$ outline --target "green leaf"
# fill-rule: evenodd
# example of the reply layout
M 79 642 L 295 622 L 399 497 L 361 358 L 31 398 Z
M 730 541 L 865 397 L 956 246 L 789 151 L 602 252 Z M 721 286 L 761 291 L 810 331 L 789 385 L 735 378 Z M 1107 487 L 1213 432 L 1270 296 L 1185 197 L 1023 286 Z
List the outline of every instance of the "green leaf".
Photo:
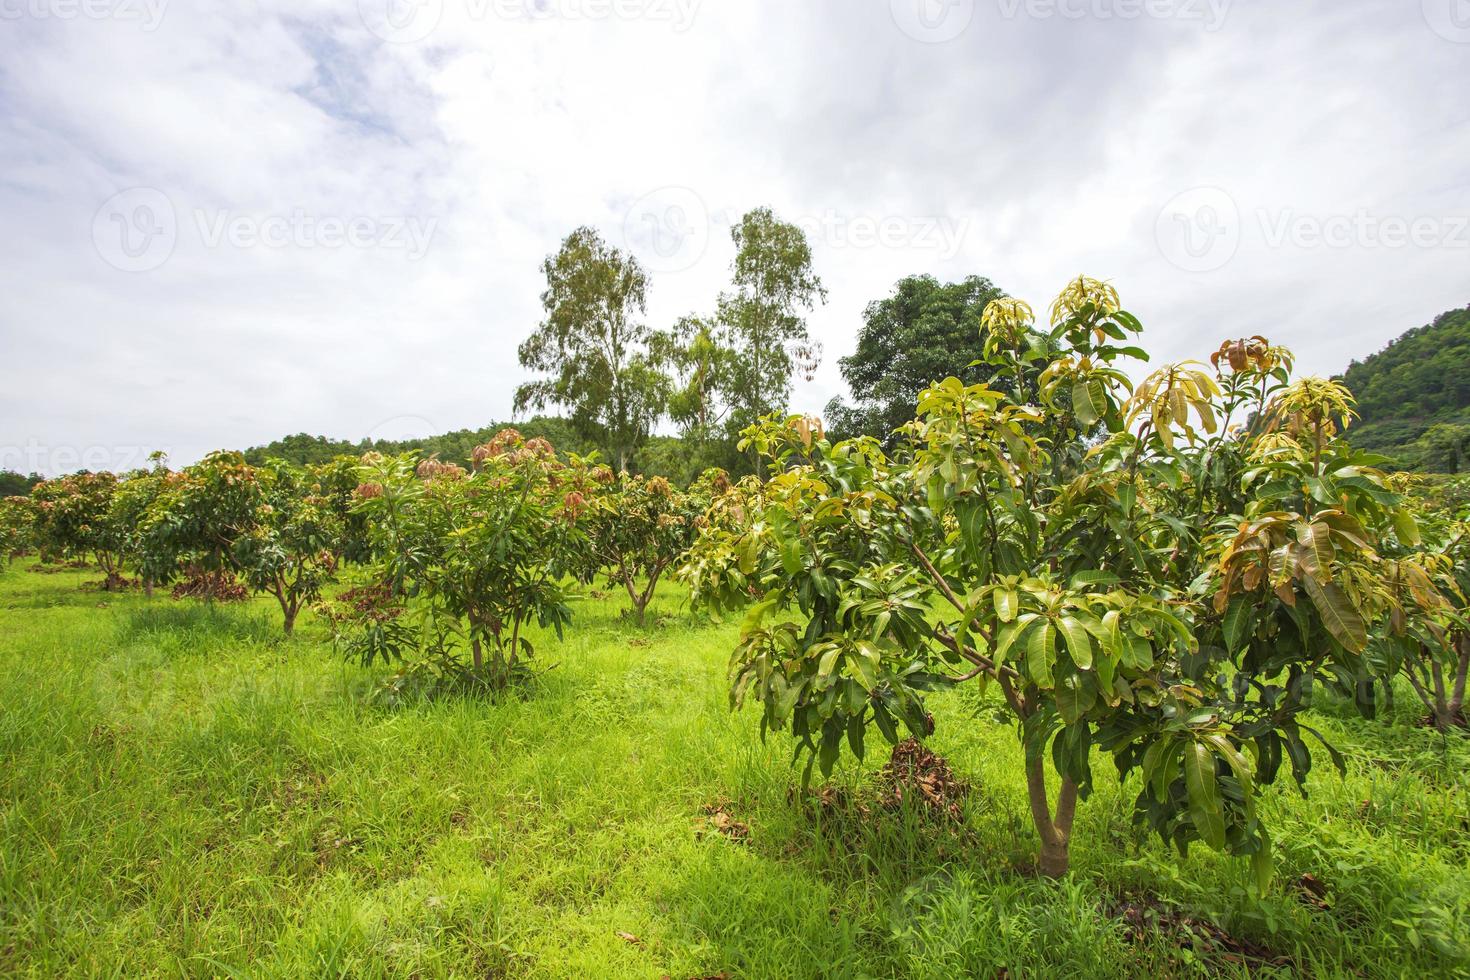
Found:
M 1345 648 L 1352 652 L 1362 653 L 1367 644 L 1366 626 L 1344 591 L 1335 583 L 1321 581 L 1309 574 L 1302 577 L 1301 581 L 1328 631 Z
M 1086 428 L 1091 428 L 1101 416 L 1102 408 L 1093 402 L 1093 394 L 1089 385 L 1084 379 L 1073 384 L 1072 395 L 1073 410 L 1079 424 Z
M 1213 753 L 1203 744 L 1194 743 L 1186 746 L 1184 758 L 1186 785 L 1191 819 L 1203 840 L 1211 847 L 1217 850 L 1223 850 L 1226 842 L 1223 810 L 1215 769 Z
M 1004 623 L 1009 623 L 1015 619 L 1019 606 L 1019 599 L 1017 593 L 1011 590 L 997 589 L 993 594 L 993 601 L 997 616 Z
M 1259 832 L 1260 844 L 1258 850 L 1252 855 L 1251 863 L 1258 895 L 1263 896 L 1267 894 L 1270 886 L 1273 874 L 1273 864 L 1271 839 L 1264 828 L 1260 828 Z
M 827 677 L 832 673 L 837 659 L 842 654 L 842 648 L 834 643 L 830 649 L 823 654 L 819 662 L 818 669 L 818 675 L 823 678 Z
M 1224 618 L 1223 625 L 1224 636 L 1228 652 L 1233 654 L 1239 652 L 1245 645 L 1254 627 L 1254 599 L 1245 595 L 1238 595 L 1231 603 Z
M 1093 661 L 1093 649 L 1091 636 L 1081 623 L 1075 617 L 1063 616 L 1058 620 L 1058 625 L 1064 638 L 1068 652 L 1077 667 L 1084 670 L 1092 669 Z
M 1027 650 L 1026 671 L 1031 681 L 1043 689 L 1051 689 L 1054 685 L 1052 673 L 1056 658 L 1055 642 L 1056 638 L 1056 630 L 1052 622 L 1043 620 L 1030 633 Z
M 1417 524 L 1413 516 L 1408 511 L 1401 509 L 1395 509 L 1392 515 L 1392 519 L 1395 532 L 1402 543 L 1411 547 L 1419 545 L 1421 539 Z
M 1078 673 L 1070 673 L 1063 677 L 1057 686 L 1055 694 L 1059 714 L 1067 725 L 1073 725 L 1085 715 L 1096 703 L 1096 688 L 1091 682 L 1088 676 Z

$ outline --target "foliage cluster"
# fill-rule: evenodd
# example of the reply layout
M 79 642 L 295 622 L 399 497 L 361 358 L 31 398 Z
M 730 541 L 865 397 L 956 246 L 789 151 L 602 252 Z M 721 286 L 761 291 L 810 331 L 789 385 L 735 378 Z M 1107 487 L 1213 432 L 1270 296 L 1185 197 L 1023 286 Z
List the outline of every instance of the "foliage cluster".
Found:
M 1256 797 L 1285 767 L 1303 784 L 1318 742 L 1341 768 L 1338 753 L 1298 719 L 1320 687 L 1348 691 L 1366 715 L 1403 662 L 1440 663 L 1453 656 L 1464 607 L 1443 559 L 1423 543 L 1412 510 L 1377 468 L 1379 459 L 1352 449 L 1341 437 L 1352 416 L 1352 396 L 1334 381 L 1290 378 L 1291 354 L 1259 337 L 1225 342 L 1207 364 L 1166 364 L 1134 387 L 1123 365 L 1147 356 L 1132 340 L 1142 328 L 1106 283 L 1079 277 L 1053 303 L 1045 344 L 1035 344 L 1030 306 L 1003 298 L 986 309 L 979 354 L 996 387 L 948 378 L 923 390 L 902 444 L 890 456 L 872 436 L 833 443 L 811 421 L 768 419 L 746 431 L 746 444 L 768 460 L 773 476 L 745 498 L 750 517 L 741 526 L 711 525 L 701 536 L 683 573 L 698 599 L 720 611 L 748 607 L 732 666 L 732 702 L 759 702 L 763 729 L 787 729 L 813 765 L 828 774 L 845 746 L 861 757 L 870 724 L 892 743 L 903 725 L 920 738 L 929 732 L 924 693 L 967 682 L 998 688 L 1022 744 L 1043 873 L 1065 872 L 1076 805 L 1093 791 L 1093 750 L 1111 755 L 1123 779 L 1138 773 L 1135 819 L 1184 850 L 1193 841 L 1253 859 L 1262 886 L 1270 875 L 1271 838 Z

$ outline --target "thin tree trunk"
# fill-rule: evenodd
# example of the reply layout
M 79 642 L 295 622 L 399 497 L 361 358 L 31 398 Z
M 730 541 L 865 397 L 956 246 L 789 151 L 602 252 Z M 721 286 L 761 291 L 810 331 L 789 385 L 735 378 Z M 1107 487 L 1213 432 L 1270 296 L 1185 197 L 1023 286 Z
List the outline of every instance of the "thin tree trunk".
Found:
M 478 635 L 472 635 L 471 641 L 472 657 L 473 665 L 477 670 L 483 666 L 483 657 L 482 644 Z
M 1459 659 L 1450 706 L 1453 713 L 1463 713 L 1467 683 L 1467 678 L 1470 678 L 1470 634 L 1464 634 L 1459 637 L 1458 644 Z
M 1064 776 L 1060 787 L 1055 818 L 1051 811 L 1045 783 L 1045 765 L 1040 753 L 1029 756 L 1026 766 L 1028 797 L 1034 823 L 1041 840 L 1038 870 L 1045 877 L 1058 878 L 1064 876 L 1069 869 L 1070 835 L 1076 807 L 1076 785 Z

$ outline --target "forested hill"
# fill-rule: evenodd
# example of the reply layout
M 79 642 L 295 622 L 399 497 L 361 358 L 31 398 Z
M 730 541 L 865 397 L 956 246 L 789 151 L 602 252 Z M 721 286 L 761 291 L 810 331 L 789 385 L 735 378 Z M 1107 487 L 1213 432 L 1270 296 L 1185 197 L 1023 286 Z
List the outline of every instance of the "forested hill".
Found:
M 1408 331 L 1376 355 L 1352 363 L 1342 378 L 1356 397 L 1361 418 L 1351 434 L 1354 445 L 1391 456 L 1404 467 L 1454 473 L 1467 468 L 1466 452 L 1470 449 L 1470 307 L 1442 314 L 1430 325 Z

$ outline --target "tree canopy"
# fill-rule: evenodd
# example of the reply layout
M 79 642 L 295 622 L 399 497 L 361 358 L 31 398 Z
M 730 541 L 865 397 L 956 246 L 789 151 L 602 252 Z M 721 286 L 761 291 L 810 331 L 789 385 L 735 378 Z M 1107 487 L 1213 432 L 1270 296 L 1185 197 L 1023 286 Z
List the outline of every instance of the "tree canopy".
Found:
M 980 332 L 981 316 L 988 303 L 1006 294 L 987 278 L 972 275 L 959 282 L 945 283 L 928 274 L 905 277 L 896 284 L 891 295 L 867 305 L 854 353 L 839 359 L 839 366 L 856 402 L 850 407 L 837 397 L 825 409 L 829 426 L 837 439 L 864 434 L 885 439 L 900 426 L 914 418 L 916 394 L 935 379 L 953 376 L 971 384 L 986 381 L 996 372 L 994 366 L 974 365 L 974 340 Z
M 596 440 L 605 447 L 618 468 L 624 468 L 663 412 L 667 379 L 650 360 L 645 346 L 651 333 L 641 318 L 646 311 L 647 275 L 634 257 L 609 244 L 591 227 L 581 227 L 567 236 L 558 252 L 542 264 L 548 287 L 541 296 L 546 318 L 518 349 L 521 365 L 546 376 L 519 386 L 515 398 L 516 411 L 553 405 L 570 409 L 573 428 L 584 438 Z

